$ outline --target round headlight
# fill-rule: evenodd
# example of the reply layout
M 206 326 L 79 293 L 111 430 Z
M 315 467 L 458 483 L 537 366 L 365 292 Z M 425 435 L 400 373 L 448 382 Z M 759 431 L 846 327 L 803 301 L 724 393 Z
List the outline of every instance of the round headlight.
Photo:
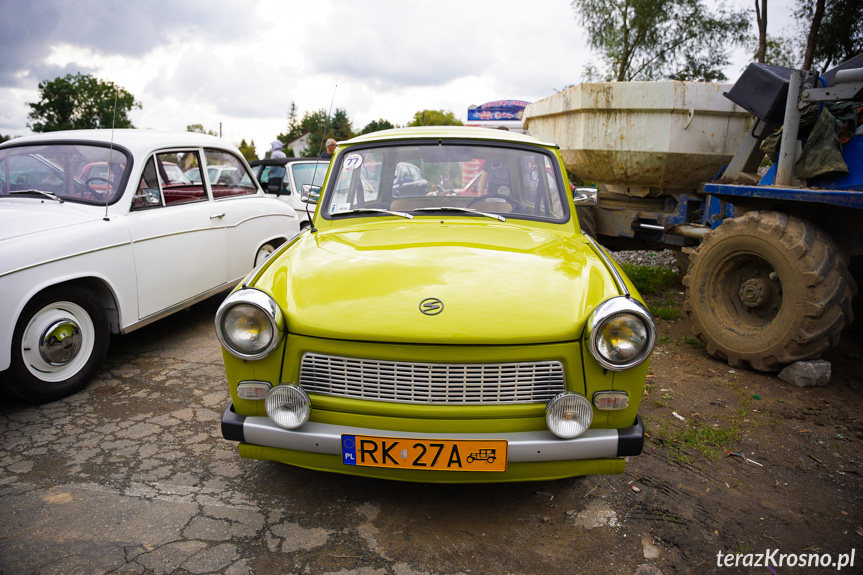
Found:
M 641 319 L 631 314 L 624 313 L 612 316 L 600 325 L 597 340 L 597 351 L 608 361 L 617 365 L 628 363 L 638 357 L 647 342 L 647 330 Z
M 243 359 L 259 359 L 270 353 L 277 346 L 282 316 L 278 307 L 268 295 L 256 290 L 240 290 L 231 294 L 221 305 L 216 316 L 216 332 L 221 343 L 232 354 Z
M 565 392 L 558 395 L 549 402 L 546 407 L 546 420 L 548 428 L 553 434 L 564 439 L 569 439 L 579 436 L 589 428 L 592 422 L 592 406 L 586 398 L 572 392 Z
M 621 297 L 608 300 L 599 306 L 592 315 L 588 323 L 590 351 L 599 364 L 610 370 L 624 370 L 640 364 L 650 355 L 655 343 L 655 326 L 652 317 L 640 302 L 629 298 Z
M 310 399 L 304 390 L 295 384 L 278 385 L 270 390 L 265 401 L 265 409 L 271 420 L 281 427 L 289 429 L 298 428 L 308 421 L 310 412 Z

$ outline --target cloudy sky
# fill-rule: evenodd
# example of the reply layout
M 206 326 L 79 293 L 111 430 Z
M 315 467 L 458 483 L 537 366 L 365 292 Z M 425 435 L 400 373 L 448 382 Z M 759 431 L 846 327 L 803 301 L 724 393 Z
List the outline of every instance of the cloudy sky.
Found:
M 420 109 L 445 109 L 465 121 L 468 106 L 498 99 L 538 100 L 580 80 L 584 65 L 593 58 L 568 0 L 437 0 L 421 2 L 402 0 L 266 0 L 241 2 L 226 0 L 0 0 L 0 134 L 27 135 L 27 102 L 38 101 L 38 82 L 81 71 L 118 84 L 133 94 L 143 107 L 130 115 L 137 128 L 183 131 L 188 124 L 202 124 L 236 144 L 243 138 L 254 141 L 261 155 L 278 133 L 285 130 L 292 100 L 301 114 L 330 106 L 346 109 L 356 131 L 377 118 L 404 125 Z M 783 32 L 791 23 L 789 12 L 794 0 L 770 0 L 770 32 Z M 725 74 L 734 80 L 745 65 L 747 55 L 739 53 Z M 711 3 L 751 8 L 753 0 L 707 0 Z

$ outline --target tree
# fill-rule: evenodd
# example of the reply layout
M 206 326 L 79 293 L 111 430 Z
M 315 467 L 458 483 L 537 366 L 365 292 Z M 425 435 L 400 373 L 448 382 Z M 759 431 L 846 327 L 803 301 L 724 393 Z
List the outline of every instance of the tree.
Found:
M 27 103 L 31 110 L 27 117 L 33 122 L 26 125 L 36 132 L 46 132 L 70 129 L 113 128 L 134 128 L 128 114 L 131 110 L 142 107 L 129 92 L 111 82 L 102 81 L 90 75 L 78 73 L 49 81 L 41 81 L 38 86 L 40 101 Z
M 392 129 L 396 127 L 393 124 L 387 120 L 383 119 L 378 119 L 380 120 L 373 121 L 369 123 L 361 130 L 360 134 L 365 134 L 383 130 L 388 129 Z
M 244 137 L 239 145 L 238 149 L 246 160 L 249 161 L 257 160 L 258 156 L 255 147 L 254 141 L 252 139 L 251 143 L 247 143 Z
M 789 38 L 781 36 L 772 37 L 768 36 L 765 55 L 763 63 L 789 68 L 794 68 L 799 66 L 800 61 L 795 43 Z
M 572 5 L 588 33 L 588 43 L 594 49 L 600 51 L 605 64 L 604 79 L 620 81 L 670 79 L 697 81 L 714 81 L 727 79 L 721 70 L 729 63 L 728 49 L 733 45 L 746 45 L 749 22 L 745 11 L 736 12 L 719 9 L 715 14 L 710 12 L 700 0 L 573 0 Z
M 214 136 L 219 136 L 216 132 L 212 130 L 206 130 L 202 124 L 191 124 L 186 126 L 186 131 L 189 132 L 200 133 L 209 135 Z
M 453 125 L 461 126 L 464 123 L 457 119 L 452 111 L 436 110 L 422 110 L 415 113 L 412 122 L 407 126 L 430 126 Z
M 333 138 L 338 141 L 350 139 L 353 135 L 350 119 L 344 109 L 338 108 L 328 122 L 327 110 L 321 109 L 313 113 L 306 113 L 300 123 L 302 133 L 310 133 L 307 146 L 303 153 L 303 157 L 317 157 L 322 148 L 322 144 L 326 139 Z
M 0 143 L 5 142 L 11 139 L 12 137 L 12 136 L 0 134 Z
M 758 30 L 758 47 L 755 60 L 760 63 L 765 63 L 767 48 L 767 0 L 755 0 L 755 5 L 756 19 Z
M 814 66 L 819 70 L 823 71 L 863 52 L 863 28 L 859 25 L 863 18 L 863 3 L 858 0 L 798 0 L 793 14 L 801 29 L 800 34 L 807 36 L 803 68 L 809 70 Z
M 277 134 L 276 139 L 282 142 L 285 147 L 284 150 L 287 156 L 291 156 L 292 152 L 287 146 L 290 142 L 303 135 L 303 129 L 298 117 L 297 107 L 295 101 L 292 101 L 288 116 L 287 132 Z

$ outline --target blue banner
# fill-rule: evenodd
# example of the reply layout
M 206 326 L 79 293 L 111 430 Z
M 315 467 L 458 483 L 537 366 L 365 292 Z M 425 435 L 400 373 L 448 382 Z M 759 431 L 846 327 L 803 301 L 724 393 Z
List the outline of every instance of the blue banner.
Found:
M 515 100 L 500 100 L 485 103 L 479 106 L 473 106 L 468 109 L 467 121 L 499 121 L 504 120 L 521 121 L 525 108 L 530 102 Z

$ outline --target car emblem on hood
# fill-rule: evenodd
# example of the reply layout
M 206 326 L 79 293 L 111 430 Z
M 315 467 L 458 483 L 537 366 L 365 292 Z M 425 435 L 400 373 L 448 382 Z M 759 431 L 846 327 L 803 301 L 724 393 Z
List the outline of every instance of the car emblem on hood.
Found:
M 442 301 L 436 298 L 425 298 L 420 304 L 419 308 L 422 313 L 426 315 L 437 315 L 443 311 L 444 305 Z

